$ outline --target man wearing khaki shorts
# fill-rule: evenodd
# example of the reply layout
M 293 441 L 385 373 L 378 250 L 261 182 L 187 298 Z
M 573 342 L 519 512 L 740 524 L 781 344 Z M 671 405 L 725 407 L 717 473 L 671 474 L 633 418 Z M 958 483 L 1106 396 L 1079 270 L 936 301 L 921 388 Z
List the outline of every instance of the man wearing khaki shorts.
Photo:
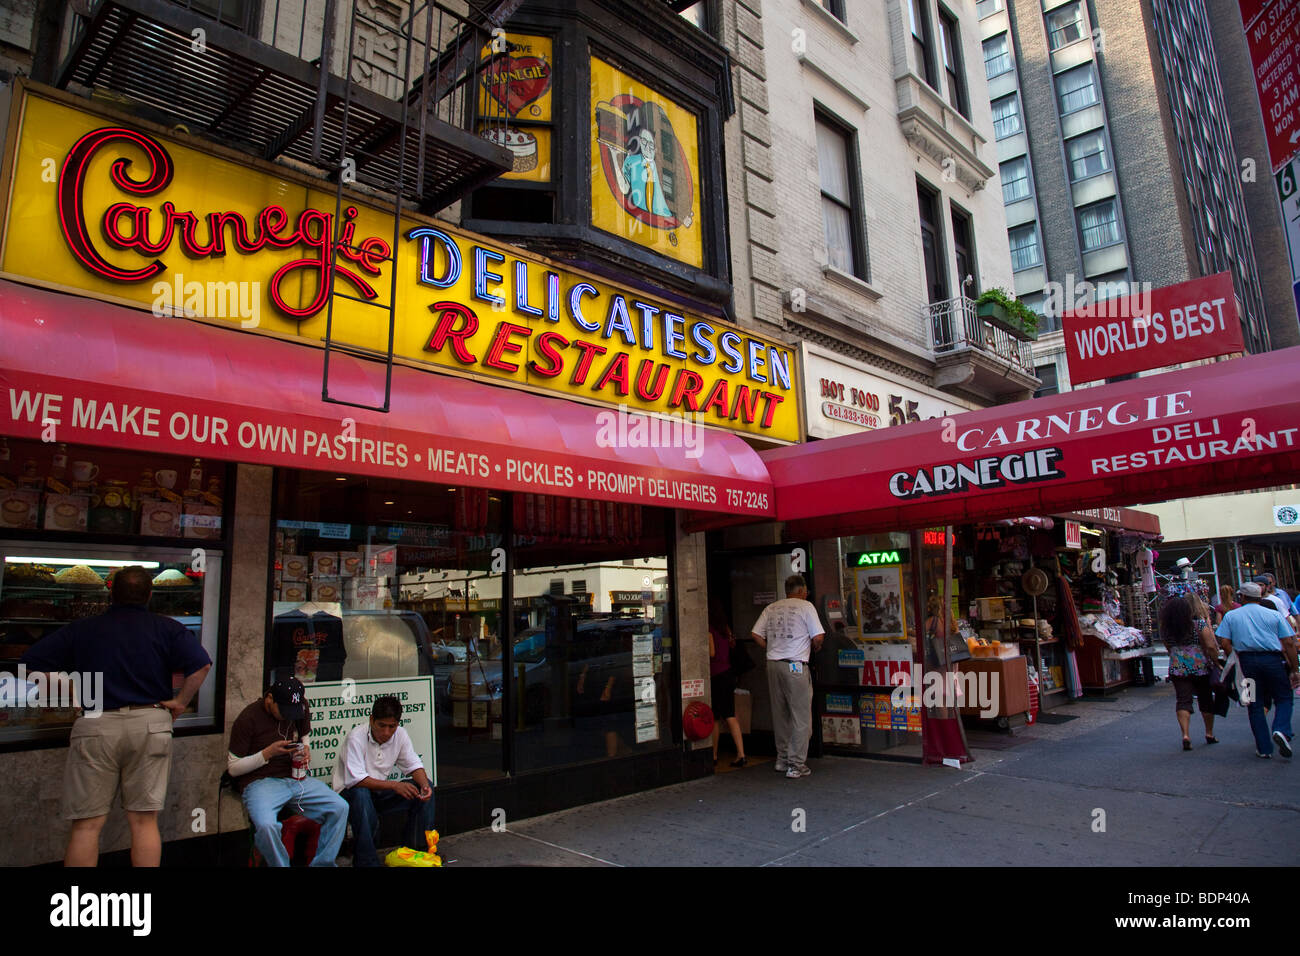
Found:
M 103 614 L 73 622 L 37 642 L 22 658 L 30 672 L 73 673 L 85 678 L 102 673 L 101 712 L 85 712 L 73 725 L 65 771 L 63 797 L 65 818 L 72 822 L 64 863 L 68 866 L 95 866 L 98 856 L 100 834 L 119 786 L 132 837 L 131 863 L 136 866 L 158 866 L 162 848 L 156 815 L 164 805 L 169 772 L 173 718 L 182 714 L 211 668 L 211 659 L 195 637 L 181 622 L 147 611 L 152 579 L 145 569 L 135 566 L 120 569 L 113 577 L 111 608 Z M 180 691 L 173 696 L 172 676 L 176 671 L 186 675 Z

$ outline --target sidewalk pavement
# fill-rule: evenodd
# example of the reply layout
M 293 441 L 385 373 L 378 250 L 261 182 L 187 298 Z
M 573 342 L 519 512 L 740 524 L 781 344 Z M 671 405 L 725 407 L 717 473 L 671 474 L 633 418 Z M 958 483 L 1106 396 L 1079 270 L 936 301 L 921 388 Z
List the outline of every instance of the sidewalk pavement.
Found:
M 1172 686 L 1164 683 L 1148 688 L 1131 688 L 1108 700 L 1086 700 L 1058 706 L 1053 712 L 1078 719 L 1015 729 L 1014 737 L 973 734 L 972 762 L 959 769 L 840 757 L 811 760 L 812 776 L 794 781 L 774 773 L 771 758 L 741 770 L 508 824 L 502 833 L 489 828 L 446 837 L 441 850 L 447 866 L 852 866 L 871 865 L 964 866 L 1293 866 L 1300 857 L 1300 768 L 1277 756 L 1268 761 L 1257 759 L 1244 708 L 1236 707 L 1215 725 L 1220 744 L 1205 746 L 1201 717 L 1193 715 L 1193 751 L 1184 753 L 1174 714 Z

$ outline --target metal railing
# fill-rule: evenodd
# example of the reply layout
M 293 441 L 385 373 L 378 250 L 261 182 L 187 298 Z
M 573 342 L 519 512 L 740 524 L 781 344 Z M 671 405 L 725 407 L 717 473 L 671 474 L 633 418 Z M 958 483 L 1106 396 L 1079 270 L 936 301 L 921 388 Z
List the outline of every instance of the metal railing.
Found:
M 1035 370 L 1031 344 L 978 316 L 975 301 L 964 296 L 954 298 L 925 305 L 926 325 L 934 352 L 938 354 L 967 349 L 979 349 L 1002 359 L 1032 375 Z

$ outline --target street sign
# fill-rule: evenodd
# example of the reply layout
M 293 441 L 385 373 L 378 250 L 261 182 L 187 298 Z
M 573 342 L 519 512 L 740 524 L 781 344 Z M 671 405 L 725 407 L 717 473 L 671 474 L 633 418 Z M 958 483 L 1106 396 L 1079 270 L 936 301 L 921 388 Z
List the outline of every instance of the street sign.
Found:
M 1300 309 L 1300 155 L 1296 155 L 1286 164 L 1276 176 L 1276 180 L 1286 238 L 1289 250 L 1289 259 L 1298 312 Z
M 1239 0 L 1268 142 L 1271 170 L 1276 172 L 1300 151 L 1300 54 L 1300 0 Z
M 1231 274 L 1226 272 L 1130 296 L 1099 301 L 1061 316 L 1071 381 L 1075 384 L 1243 351 L 1243 336 Z

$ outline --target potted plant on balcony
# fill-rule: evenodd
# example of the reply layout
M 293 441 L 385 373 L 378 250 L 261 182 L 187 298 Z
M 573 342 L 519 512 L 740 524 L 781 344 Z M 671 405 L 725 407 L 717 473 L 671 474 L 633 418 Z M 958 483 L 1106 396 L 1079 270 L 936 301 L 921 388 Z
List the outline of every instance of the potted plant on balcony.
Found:
M 976 302 L 976 310 L 978 315 L 1017 338 L 1028 340 L 1037 339 L 1039 317 L 1035 312 L 1000 288 L 993 288 L 984 292 Z

